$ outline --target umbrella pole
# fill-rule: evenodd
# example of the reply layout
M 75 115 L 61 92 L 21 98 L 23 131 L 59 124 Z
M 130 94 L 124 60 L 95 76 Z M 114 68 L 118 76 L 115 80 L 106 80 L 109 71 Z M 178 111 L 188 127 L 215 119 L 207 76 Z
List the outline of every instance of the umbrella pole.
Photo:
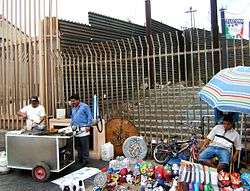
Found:
M 241 117 L 241 121 L 240 134 L 240 143 L 242 146 L 242 137 L 243 125 L 244 119 L 244 115 L 242 112 Z M 241 151 L 240 149 L 238 157 L 238 166 L 237 166 L 239 170 L 240 163 Z

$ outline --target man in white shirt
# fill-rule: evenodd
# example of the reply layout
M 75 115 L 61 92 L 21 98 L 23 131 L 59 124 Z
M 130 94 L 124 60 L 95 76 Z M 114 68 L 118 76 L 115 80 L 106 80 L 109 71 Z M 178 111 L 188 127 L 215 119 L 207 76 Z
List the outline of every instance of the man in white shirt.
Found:
M 211 166 L 211 159 L 218 156 L 219 160 L 218 171 L 222 170 L 226 170 L 225 169 L 230 162 L 231 154 L 233 147 L 235 147 L 236 151 L 234 152 L 233 159 L 232 157 L 233 162 L 236 162 L 238 158 L 238 155 L 241 149 L 241 145 L 240 136 L 237 131 L 233 129 L 233 118 L 228 115 L 223 118 L 223 124 L 221 125 L 216 125 L 211 131 L 208 135 L 201 148 L 202 153 L 201 151 L 199 158 L 202 164 L 206 165 Z
M 30 104 L 24 107 L 16 114 L 24 119 L 26 119 L 26 128 L 27 130 L 31 130 L 34 128 L 39 130 L 43 130 L 45 126 L 44 127 L 45 111 L 44 106 L 39 104 L 39 100 L 37 96 L 32 96 L 30 99 Z

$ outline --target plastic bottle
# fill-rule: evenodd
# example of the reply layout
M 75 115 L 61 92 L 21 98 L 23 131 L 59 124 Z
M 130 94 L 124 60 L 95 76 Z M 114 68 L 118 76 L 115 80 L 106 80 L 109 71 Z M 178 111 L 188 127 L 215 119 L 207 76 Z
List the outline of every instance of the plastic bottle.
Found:
M 68 186 L 64 186 L 63 191 L 70 191 L 70 187 L 67 185 Z
M 78 191 L 85 191 L 84 183 L 81 179 L 79 182 L 79 186 Z

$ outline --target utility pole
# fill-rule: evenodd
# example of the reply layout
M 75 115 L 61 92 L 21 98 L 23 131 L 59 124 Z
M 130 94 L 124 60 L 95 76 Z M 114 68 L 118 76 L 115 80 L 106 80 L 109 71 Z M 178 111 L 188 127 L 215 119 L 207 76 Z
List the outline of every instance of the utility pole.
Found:
M 146 32 L 147 40 L 149 48 L 149 56 L 150 56 L 149 60 L 150 72 L 149 70 L 150 76 L 150 80 L 149 78 L 150 86 L 149 88 L 154 88 L 155 78 L 155 70 L 152 57 L 153 51 L 153 49 L 151 37 L 152 33 L 151 12 L 151 4 L 150 0 L 145 0 L 145 4 L 146 20 Z
M 211 27 L 212 31 L 213 43 L 214 48 L 218 48 L 219 46 L 219 35 L 218 24 L 217 9 L 217 0 L 210 0 L 211 10 Z
M 189 14 L 190 13 L 191 24 L 191 28 L 193 28 L 193 25 L 195 29 L 195 19 L 194 13 L 198 11 L 197 10 L 193 10 L 192 7 L 193 6 L 191 6 L 188 11 L 186 11 L 184 12 Z M 194 23 L 194 26 L 193 24 Z M 194 21 L 194 22 L 193 22 L 193 21 Z
M 212 34 L 213 46 L 214 49 L 218 49 L 219 47 L 219 32 L 217 10 L 217 0 L 210 0 L 211 12 L 211 30 Z M 213 70 L 212 75 L 216 74 L 220 69 L 219 64 L 219 53 L 218 51 L 214 51 L 214 66 Z
M 151 17 L 151 4 L 150 0 L 146 0 L 145 3 L 146 19 L 146 35 L 149 36 L 152 34 L 152 30 Z
M 221 24 L 222 34 L 226 36 L 225 25 L 225 11 L 226 9 L 222 7 L 220 10 L 221 20 Z
M 221 27 L 222 33 L 224 37 L 222 44 L 221 42 L 222 48 L 222 59 L 223 67 L 226 68 L 228 67 L 228 61 L 227 63 L 228 57 L 226 47 L 226 40 L 227 36 L 226 38 L 225 23 L 225 11 L 226 9 L 222 7 L 220 10 L 221 20 Z

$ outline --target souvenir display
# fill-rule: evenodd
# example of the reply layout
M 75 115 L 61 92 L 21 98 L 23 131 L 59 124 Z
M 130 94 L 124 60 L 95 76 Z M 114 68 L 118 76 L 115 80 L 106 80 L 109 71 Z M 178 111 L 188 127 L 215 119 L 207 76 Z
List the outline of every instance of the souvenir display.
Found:
M 127 138 L 123 144 L 123 152 L 125 156 L 126 157 L 131 160 L 141 160 L 145 158 L 147 153 L 147 145 L 143 138 L 143 137 L 136 136 L 132 136 L 132 137 Z
M 179 164 L 155 165 L 155 163 L 149 161 L 137 160 L 134 158 L 127 158 L 119 156 L 114 160 L 110 161 L 108 168 L 103 168 L 103 172 L 96 175 L 95 180 L 95 191 L 114 191 L 118 190 L 125 191 L 185 191 L 232 191 L 245 191 L 249 186 L 249 174 L 246 173 L 241 175 L 238 173 L 231 173 L 231 174 L 223 172 L 217 173 L 217 169 L 186 161 L 181 161 L 180 166 Z M 245 186 L 245 189 L 241 186 Z
M 208 190 L 206 191 L 213 190 L 218 190 L 218 176 L 217 169 L 212 168 L 203 166 L 199 164 L 193 163 L 186 161 L 182 161 L 179 168 L 175 165 L 172 166 L 172 170 L 175 171 L 179 171 L 179 182 L 183 182 L 188 183 L 188 190 L 192 190 L 196 191 L 201 190 Z M 185 185 L 183 184 L 182 188 Z M 173 175 L 175 174 L 174 172 Z

